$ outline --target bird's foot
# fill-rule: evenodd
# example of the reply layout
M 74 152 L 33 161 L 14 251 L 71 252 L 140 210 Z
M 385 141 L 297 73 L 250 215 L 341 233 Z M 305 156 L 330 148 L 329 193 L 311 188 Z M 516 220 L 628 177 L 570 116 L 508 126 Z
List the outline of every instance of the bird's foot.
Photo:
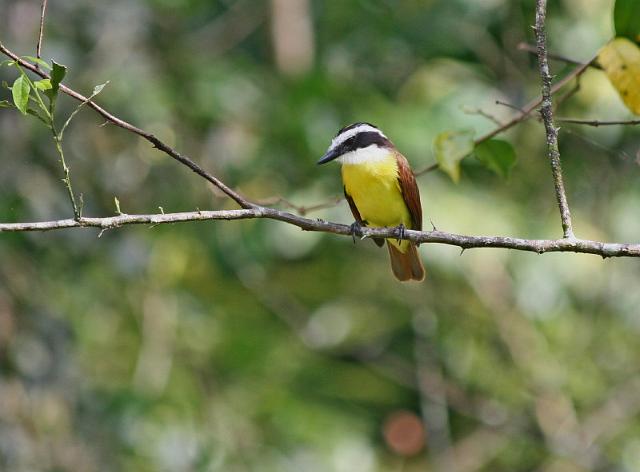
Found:
M 405 233 L 406 227 L 401 223 L 396 227 L 397 235 L 398 233 L 397 241 L 400 242 L 405 239 L 406 235 Z
M 362 234 L 362 229 L 364 225 L 356 220 L 350 226 L 350 230 L 354 245 L 356 242 L 356 236 L 358 236 L 358 238 L 362 238 L 363 232 Z

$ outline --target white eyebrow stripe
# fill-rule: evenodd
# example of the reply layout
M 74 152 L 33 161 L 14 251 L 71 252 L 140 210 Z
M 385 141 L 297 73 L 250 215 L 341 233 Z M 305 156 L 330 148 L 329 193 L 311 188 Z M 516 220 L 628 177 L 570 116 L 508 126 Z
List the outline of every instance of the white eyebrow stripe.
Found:
M 340 145 L 350 138 L 362 132 L 374 132 L 385 138 L 386 137 L 379 129 L 367 124 L 363 124 L 356 127 L 346 131 L 340 134 L 333 139 L 329 150 L 333 150 Z

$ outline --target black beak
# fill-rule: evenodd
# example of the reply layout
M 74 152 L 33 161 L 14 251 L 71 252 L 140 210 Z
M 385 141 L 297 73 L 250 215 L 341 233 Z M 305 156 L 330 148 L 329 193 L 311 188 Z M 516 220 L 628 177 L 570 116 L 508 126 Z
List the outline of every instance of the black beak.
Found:
M 338 150 L 334 149 L 335 150 L 330 150 L 316 163 L 319 165 L 324 164 L 333 160 L 340 156 L 340 154 Z

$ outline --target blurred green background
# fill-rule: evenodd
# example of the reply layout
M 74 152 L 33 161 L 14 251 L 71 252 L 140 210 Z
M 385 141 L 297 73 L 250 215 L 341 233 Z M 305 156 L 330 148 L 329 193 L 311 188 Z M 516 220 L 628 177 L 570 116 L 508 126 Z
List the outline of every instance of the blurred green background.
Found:
M 640 269 L 636 260 L 565 254 L 540 255 L 503 250 L 468 250 L 439 245 L 420 247 L 429 276 L 423 284 L 400 284 L 392 277 L 387 254 L 366 240 L 354 246 L 349 238 L 309 232 L 274 221 L 235 221 L 124 228 L 104 232 L 80 230 L 0 235 L 0 471 L 551 471 L 640 471 Z M 254 200 L 282 196 L 299 205 L 319 203 L 342 193 L 338 166 L 315 167 L 337 129 L 355 120 L 377 123 L 418 170 L 433 163 L 432 140 L 441 131 L 474 128 L 478 136 L 496 125 L 476 112 L 479 108 L 504 121 L 516 112 L 495 103 L 496 99 L 522 106 L 539 93 L 535 59 L 516 45 L 532 41 L 533 2 L 529 0 L 115 0 L 107 2 L 49 1 L 43 57 L 68 65 L 67 85 L 84 93 L 109 80 L 98 101 L 115 114 L 154 133 Z M 533 119 L 501 136 L 514 145 L 520 161 L 504 181 L 468 157 L 458 186 L 440 171 L 419 178 L 425 217 L 443 231 L 555 239 L 561 232 L 541 123 Z M 75 190 L 84 196 L 86 216 L 114 215 L 114 196 L 125 213 L 234 208 L 197 176 L 134 135 L 107 124 L 91 110 L 83 110 L 70 127 L 65 144 Z M 559 136 L 567 189 L 578 237 L 629 242 L 640 240 L 640 181 L 637 128 L 564 126 Z M 4 108 L 0 114 L 0 221 L 46 220 L 72 216 L 55 150 L 47 130 L 35 120 Z M 587 62 L 612 35 L 612 0 L 551 1 L 548 23 L 550 50 Z M 561 105 L 558 115 L 604 119 L 630 116 L 601 71 L 588 70 L 579 93 Z M 0 40 L 18 54 L 34 54 L 40 8 L 38 0 L 0 0 Z M 344 202 L 310 216 L 346 223 L 353 221 Z M 75 104 L 65 96 L 59 102 L 60 118 L 71 112 Z M 572 68 L 554 60 L 551 73 L 561 76 Z M 0 79 L 12 82 L 16 74 L 4 67 Z

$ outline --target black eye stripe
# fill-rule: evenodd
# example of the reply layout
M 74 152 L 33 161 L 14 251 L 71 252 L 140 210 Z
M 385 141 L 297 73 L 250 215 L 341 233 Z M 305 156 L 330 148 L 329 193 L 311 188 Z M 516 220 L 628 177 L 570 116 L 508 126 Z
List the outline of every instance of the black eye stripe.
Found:
M 374 131 L 364 131 L 366 132 L 361 132 L 351 137 L 341 144 L 339 148 L 340 153 L 342 154 L 371 146 L 372 145 L 377 145 L 380 147 L 392 147 L 392 143 L 386 138 L 379 133 Z

